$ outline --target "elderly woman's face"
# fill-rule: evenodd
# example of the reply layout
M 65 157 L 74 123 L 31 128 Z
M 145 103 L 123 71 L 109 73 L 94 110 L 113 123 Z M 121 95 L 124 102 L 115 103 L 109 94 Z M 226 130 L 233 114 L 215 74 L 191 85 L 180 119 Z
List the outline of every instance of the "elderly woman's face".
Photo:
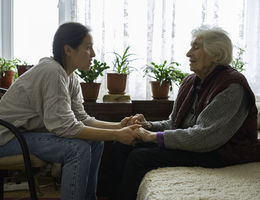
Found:
M 187 52 L 186 56 L 190 58 L 190 70 L 194 72 L 199 78 L 203 80 L 214 70 L 215 66 L 216 57 L 214 56 L 210 56 L 204 51 L 203 46 L 202 39 L 200 38 L 195 38 L 195 39 L 191 44 L 191 49 Z

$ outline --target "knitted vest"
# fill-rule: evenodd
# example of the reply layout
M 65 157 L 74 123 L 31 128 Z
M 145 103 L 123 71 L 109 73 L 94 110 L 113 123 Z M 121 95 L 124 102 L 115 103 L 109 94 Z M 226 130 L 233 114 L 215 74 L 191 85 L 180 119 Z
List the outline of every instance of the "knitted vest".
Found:
M 218 149 L 214 150 L 215 152 L 224 158 L 232 162 L 239 163 L 247 162 L 252 161 L 256 161 L 260 160 L 260 142 L 257 138 L 257 109 L 255 103 L 255 98 L 253 93 L 245 77 L 240 73 L 235 70 L 229 66 L 217 66 L 213 72 L 206 78 L 202 84 L 198 94 L 198 104 L 195 113 L 197 117 L 205 107 L 212 101 L 215 96 L 225 89 L 232 83 L 237 83 L 244 87 L 248 93 L 250 97 L 250 110 L 248 115 L 241 127 L 239 129 L 229 141 Z M 184 79 L 179 91 L 176 101 L 176 115 L 174 118 L 174 128 L 180 128 L 181 123 L 193 102 L 194 94 L 195 89 L 200 80 L 194 73 Z

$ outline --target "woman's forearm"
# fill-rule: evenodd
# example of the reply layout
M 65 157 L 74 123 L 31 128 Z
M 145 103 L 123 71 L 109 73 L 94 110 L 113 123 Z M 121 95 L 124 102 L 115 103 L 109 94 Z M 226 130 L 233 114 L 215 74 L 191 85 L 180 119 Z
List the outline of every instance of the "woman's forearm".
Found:
M 140 125 L 133 125 L 119 129 L 106 129 L 93 127 L 87 126 L 83 127 L 79 134 L 76 135 L 76 138 L 88 140 L 103 141 L 118 141 L 122 143 L 130 145 L 134 145 L 135 144 L 137 139 L 139 139 L 140 131 Z
M 122 128 L 120 122 L 111 122 L 96 120 L 94 120 L 91 124 L 91 126 L 98 128 L 107 129 L 118 129 Z
M 118 130 L 116 129 L 106 129 L 94 127 L 85 126 L 80 132 L 80 133 L 76 135 L 76 138 L 88 140 L 92 140 L 101 141 L 101 140 L 108 141 L 112 141 L 117 139 Z

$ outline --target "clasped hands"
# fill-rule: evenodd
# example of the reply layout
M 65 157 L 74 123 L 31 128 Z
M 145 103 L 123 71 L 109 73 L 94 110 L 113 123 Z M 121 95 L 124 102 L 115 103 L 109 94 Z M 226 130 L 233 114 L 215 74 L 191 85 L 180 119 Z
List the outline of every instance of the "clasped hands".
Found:
M 121 129 L 124 129 L 129 130 L 131 135 L 134 136 L 134 140 L 130 143 L 133 145 L 135 145 L 137 141 L 150 142 L 157 142 L 156 134 L 157 133 L 146 130 L 146 129 L 151 128 L 151 124 L 144 118 L 143 114 L 136 114 L 136 115 L 128 117 L 126 117 L 123 119 L 122 119 L 120 123 L 121 127 L 125 127 Z

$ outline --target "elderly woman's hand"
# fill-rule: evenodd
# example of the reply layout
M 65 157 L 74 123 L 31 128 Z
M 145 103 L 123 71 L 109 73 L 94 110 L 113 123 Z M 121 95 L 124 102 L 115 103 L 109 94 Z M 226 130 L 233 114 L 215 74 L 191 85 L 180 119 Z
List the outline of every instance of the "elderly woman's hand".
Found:
M 152 126 L 150 122 L 146 121 L 146 120 L 143 114 L 136 114 L 136 115 L 132 117 L 131 121 L 133 121 L 133 124 L 138 124 L 142 125 L 142 127 L 146 129 L 150 129 Z
M 152 132 L 147 130 L 143 128 L 140 128 L 140 132 L 139 130 L 138 134 L 140 138 L 143 142 L 152 142 L 157 143 L 157 136 L 156 132 Z
M 118 141 L 124 144 L 131 145 L 135 145 L 137 141 L 141 139 L 140 136 L 141 134 L 142 136 L 141 126 L 137 124 L 133 124 L 135 125 L 128 126 L 117 130 L 116 133 L 116 141 Z
M 152 126 L 150 122 L 146 121 L 146 120 L 143 114 L 137 114 L 134 116 L 126 117 L 123 119 L 122 119 L 120 123 L 121 127 L 124 127 L 129 126 L 135 124 L 143 125 L 141 126 L 146 129 L 150 129 Z
M 122 128 L 128 126 L 133 125 L 134 124 L 132 120 L 133 116 L 128 116 L 130 117 L 126 117 L 121 120 L 120 125 Z

